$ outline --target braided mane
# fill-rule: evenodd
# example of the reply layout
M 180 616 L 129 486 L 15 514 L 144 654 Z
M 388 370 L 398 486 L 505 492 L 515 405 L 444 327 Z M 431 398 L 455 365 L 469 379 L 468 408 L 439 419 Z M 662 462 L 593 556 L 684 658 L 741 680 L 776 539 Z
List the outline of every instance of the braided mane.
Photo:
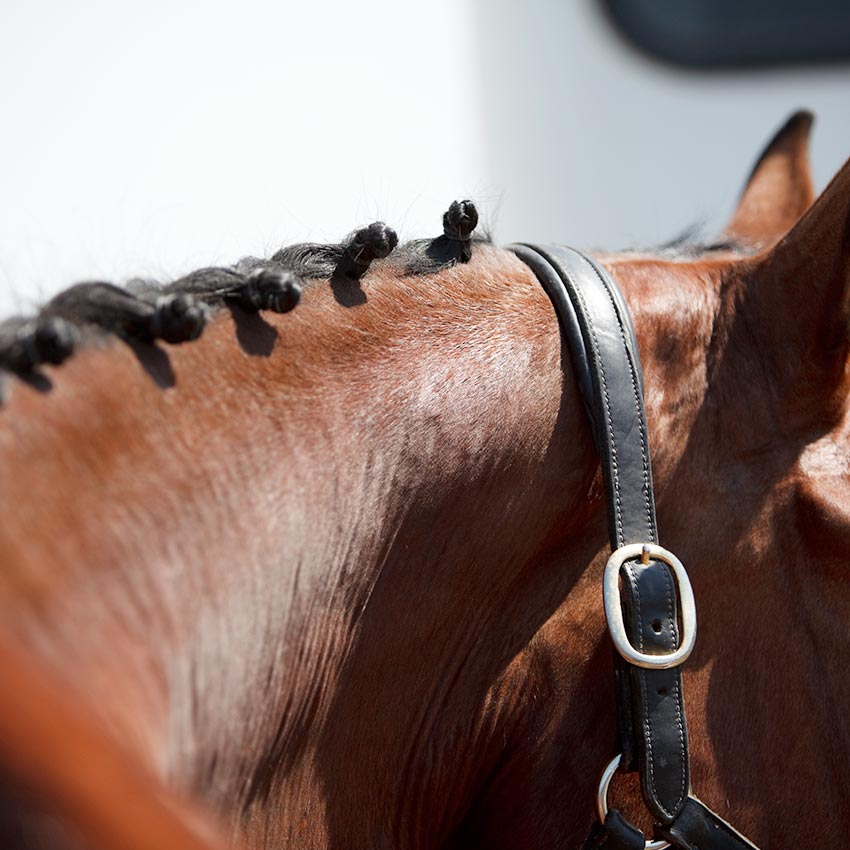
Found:
M 359 281 L 374 263 L 390 263 L 405 274 L 428 275 L 471 258 L 473 244 L 489 240 L 472 235 L 478 223 L 478 213 L 471 200 L 453 202 L 443 216 L 443 234 L 435 238 L 414 240 L 399 247 L 396 231 L 380 221 L 354 231 L 338 244 L 298 244 L 282 248 L 269 259 L 246 257 L 230 267 L 205 267 L 167 284 L 134 278 L 122 286 L 100 281 L 77 283 L 57 294 L 33 316 L 15 316 L 0 322 L 0 376 L 8 372 L 32 383 L 42 365 L 61 365 L 84 343 L 107 333 L 133 343 L 188 343 L 200 337 L 212 312 L 232 304 L 251 312 L 266 310 L 284 314 L 297 307 L 305 281 L 329 278 L 340 301 L 359 291 Z

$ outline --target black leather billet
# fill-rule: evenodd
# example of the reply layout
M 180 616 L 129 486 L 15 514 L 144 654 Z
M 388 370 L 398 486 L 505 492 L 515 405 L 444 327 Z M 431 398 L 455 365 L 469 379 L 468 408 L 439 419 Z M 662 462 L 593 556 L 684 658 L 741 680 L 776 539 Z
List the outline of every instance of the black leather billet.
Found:
M 638 765 L 645 802 L 654 817 L 663 823 L 669 823 L 679 814 L 690 790 L 688 748 L 682 685 L 679 668 L 661 669 L 646 669 L 621 662 L 630 675 L 631 713 L 634 733 L 638 738 Z M 668 654 L 679 647 L 676 589 L 671 571 L 663 562 L 651 561 L 647 566 L 628 561 L 621 571 L 622 598 L 627 632 L 631 643 L 641 651 L 650 654 Z

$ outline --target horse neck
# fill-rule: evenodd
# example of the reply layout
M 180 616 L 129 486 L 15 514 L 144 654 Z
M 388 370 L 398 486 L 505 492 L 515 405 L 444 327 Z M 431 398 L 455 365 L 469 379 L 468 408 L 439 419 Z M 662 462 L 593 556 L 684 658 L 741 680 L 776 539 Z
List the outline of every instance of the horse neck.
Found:
M 378 273 L 366 283 L 367 304 L 349 309 L 337 303 L 328 287 L 314 286 L 295 313 L 271 319 L 220 316 L 200 343 L 178 349 L 91 348 L 53 375 L 50 393 L 16 385 L 3 419 L 0 446 L 4 501 L 2 602 L 8 627 L 45 657 L 160 769 L 220 800 L 238 788 L 255 792 L 245 755 L 269 748 L 290 761 L 335 711 L 343 662 L 382 641 L 420 656 L 430 640 L 435 659 L 453 658 L 478 636 L 470 613 L 503 594 L 533 553 L 571 522 L 592 474 L 589 443 L 579 404 L 564 406 L 558 323 L 532 275 L 516 259 L 482 250 L 471 264 L 419 281 Z M 458 625 L 436 635 L 426 633 L 452 621 Z M 382 674 L 376 657 L 367 676 Z

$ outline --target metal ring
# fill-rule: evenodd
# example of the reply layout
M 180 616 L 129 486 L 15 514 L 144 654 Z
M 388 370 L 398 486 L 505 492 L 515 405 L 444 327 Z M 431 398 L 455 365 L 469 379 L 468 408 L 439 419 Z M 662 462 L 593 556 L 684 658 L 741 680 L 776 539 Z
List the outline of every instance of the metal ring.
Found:
M 637 543 L 621 547 L 612 553 L 606 565 L 603 580 L 603 599 L 608 628 L 616 649 L 625 660 L 634 665 L 648 669 L 668 669 L 679 665 L 687 659 L 694 647 L 696 636 L 696 609 L 692 588 L 686 571 L 680 560 L 672 553 L 658 545 Z M 620 599 L 619 576 L 622 565 L 627 561 L 639 558 L 649 558 L 667 563 L 672 570 L 678 589 L 682 627 L 681 643 L 678 649 L 666 654 L 656 655 L 641 652 L 632 645 L 626 633 Z
M 597 813 L 600 821 L 603 825 L 608 813 L 607 796 L 610 784 L 614 775 L 617 771 L 620 765 L 622 756 L 618 754 L 606 767 L 601 775 L 597 797 Z M 668 841 L 660 840 L 645 840 L 645 850 L 664 850 L 671 846 Z

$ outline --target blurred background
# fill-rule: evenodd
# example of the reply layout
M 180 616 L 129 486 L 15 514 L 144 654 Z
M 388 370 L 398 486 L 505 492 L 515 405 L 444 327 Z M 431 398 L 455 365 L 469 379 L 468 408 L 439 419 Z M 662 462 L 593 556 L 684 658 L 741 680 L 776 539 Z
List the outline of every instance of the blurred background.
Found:
M 710 233 L 726 219 L 759 148 L 795 108 L 808 107 L 817 114 L 812 156 L 819 189 L 850 154 L 850 14 L 846 0 L 749 0 L 483 0 L 258 2 L 5 0 L 0 15 L 0 315 L 26 309 L 75 280 L 153 276 L 167 280 L 203 265 L 231 263 L 245 254 L 264 255 L 293 240 L 337 240 L 356 226 L 380 218 L 397 228 L 402 238 L 439 234 L 441 213 L 453 198 L 473 197 L 497 240 L 560 240 L 590 249 L 653 245 L 698 224 Z

